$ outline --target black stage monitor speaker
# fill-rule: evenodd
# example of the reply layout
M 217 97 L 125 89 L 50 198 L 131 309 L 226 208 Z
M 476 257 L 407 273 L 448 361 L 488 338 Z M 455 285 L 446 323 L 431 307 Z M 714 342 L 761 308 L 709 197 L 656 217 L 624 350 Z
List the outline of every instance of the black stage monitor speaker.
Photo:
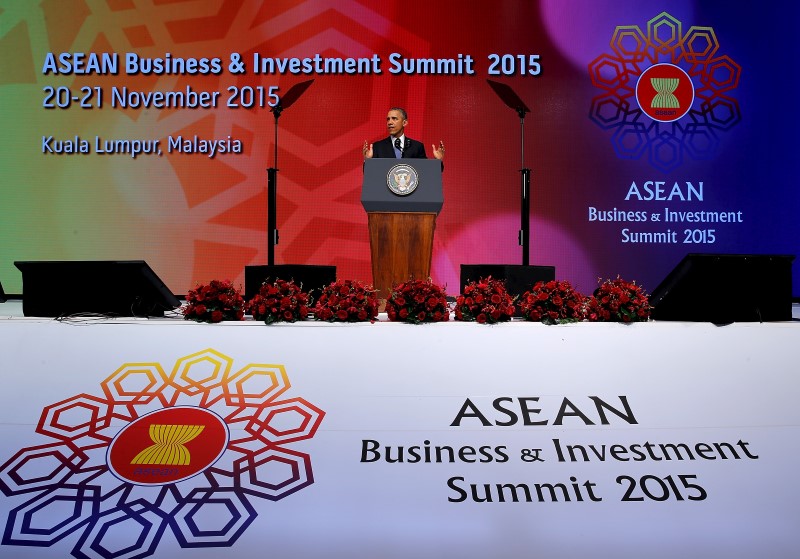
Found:
M 792 319 L 792 278 L 791 269 L 794 255 L 763 255 L 701 254 L 693 253 L 686 255 L 650 295 L 650 302 L 653 307 L 651 317 L 655 320 L 708 322 L 715 323 L 783 321 Z
M 180 307 L 180 301 L 158 277 L 144 260 L 126 261 L 18 261 L 14 263 L 22 273 L 23 287 L 23 312 L 24 316 L 57 317 L 86 313 L 91 313 L 115 316 L 135 316 L 140 317 L 163 316 L 165 311 Z
M 245 299 L 249 300 L 257 294 L 262 284 L 267 280 L 274 281 L 279 278 L 288 281 L 293 281 L 301 287 L 303 291 L 309 292 L 314 302 L 317 300 L 323 288 L 336 281 L 336 266 L 299 265 L 295 264 L 285 264 L 281 265 L 257 265 L 245 267 Z
M 555 279 L 555 268 L 551 266 L 507 265 L 492 264 L 470 265 L 462 264 L 460 275 L 460 292 L 463 292 L 465 286 L 471 281 L 475 281 L 490 276 L 495 279 L 505 280 L 506 288 L 510 295 L 515 296 L 521 295 L 539 281 L 550 281 Z

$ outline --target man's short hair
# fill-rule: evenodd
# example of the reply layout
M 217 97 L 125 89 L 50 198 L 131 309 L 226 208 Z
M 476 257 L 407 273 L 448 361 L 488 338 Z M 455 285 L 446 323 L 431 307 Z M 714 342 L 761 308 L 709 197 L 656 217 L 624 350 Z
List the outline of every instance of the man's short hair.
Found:
M 395 111 L 399 112 L 402 116 L 403 120 L 407 120 L 407 114 L 406 110 L 400 107 L 393 107 L 388 110 L 390 111 Z

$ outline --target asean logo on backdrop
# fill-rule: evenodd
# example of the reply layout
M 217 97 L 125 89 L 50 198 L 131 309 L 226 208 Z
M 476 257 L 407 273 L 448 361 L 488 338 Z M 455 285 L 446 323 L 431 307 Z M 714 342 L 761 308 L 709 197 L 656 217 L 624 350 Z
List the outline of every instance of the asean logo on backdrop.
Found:
M 325 413 L 302 398 L 279 399 L 291 386 L 283 365 L 249 364 L 234 371 L 233 359 L 210 348 L 178 359 L 169 375 L 159 363 L 125 363 L 101 384 L 102 396 L 80 394 L 44 408 L 35 432 L 51 441 L 19 450 L 0 467 L 0 489 L 8 497 L 22 497 L 26 500 L 8 512 L 1 544 L 47 547 L 74 533 L 80 536 L 71 553 L 75 557 L 145 557 L 155 555 L 165 533 L 170 531 L 182 548 L 231 547 L 258 515 L 252 499 L 280 500 L 314 483 L 310 455 L 288 448 L 289 444 L 314 437 Z
M 612 132 L 612 144 L 618 157 L 625 159 L 647 158 L 651 165 L 665 172 L 680 166 L 687 155 L 696 160 L 710 160 L 716 152 L 721 136 L 741 121 L 739 103 L 733 96 L 740 80 L 741 67 L 728 56 L 720 53 L 720 46 L 712 28 L 693 26 L 684 34 L 681 22 L 664 11 L 648 22 L 646 35 L 638 26 L 617 26 L 609 43 L 613 52 L 598 56 L 589 64 L 589 74 L 593 85 L 603 91 L 592 99 L 590 118 L 600 127 Z

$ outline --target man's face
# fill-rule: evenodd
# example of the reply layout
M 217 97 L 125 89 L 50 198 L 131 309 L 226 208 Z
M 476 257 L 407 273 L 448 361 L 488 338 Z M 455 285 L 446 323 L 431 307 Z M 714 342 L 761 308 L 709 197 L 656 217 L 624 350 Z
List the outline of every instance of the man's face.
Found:
M 399 111 L 394 110 L 390 110 L 387 115 L 387 120 L 386 118 L 388 132 L 393 137 L 398 137 L 403 134 L 404 129 L 407 124 L 407 122 Z

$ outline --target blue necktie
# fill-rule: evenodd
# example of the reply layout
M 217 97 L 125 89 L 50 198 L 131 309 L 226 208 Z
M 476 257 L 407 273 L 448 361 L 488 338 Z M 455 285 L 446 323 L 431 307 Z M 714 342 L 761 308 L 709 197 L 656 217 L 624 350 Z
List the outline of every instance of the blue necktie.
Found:
M 403 149 L 400 138 L 396 138 L 394 142 L 394 146 L 396 150 L 397 159 L 398 158 L 402 158 Z

